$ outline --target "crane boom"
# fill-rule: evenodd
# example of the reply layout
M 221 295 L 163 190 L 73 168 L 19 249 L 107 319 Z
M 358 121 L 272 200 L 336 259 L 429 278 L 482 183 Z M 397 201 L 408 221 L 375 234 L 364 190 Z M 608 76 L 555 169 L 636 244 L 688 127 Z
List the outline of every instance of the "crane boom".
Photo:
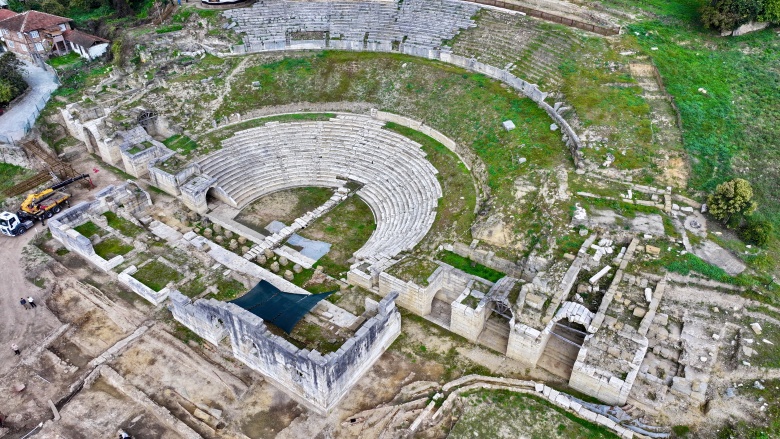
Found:
M 55 190 L 64 187 L 73 183 L 79 180 L 90 177 L 89 174 L 81 174 L 81 175 L 68 179 L 56 184 L 51 186 L 50 189 Z

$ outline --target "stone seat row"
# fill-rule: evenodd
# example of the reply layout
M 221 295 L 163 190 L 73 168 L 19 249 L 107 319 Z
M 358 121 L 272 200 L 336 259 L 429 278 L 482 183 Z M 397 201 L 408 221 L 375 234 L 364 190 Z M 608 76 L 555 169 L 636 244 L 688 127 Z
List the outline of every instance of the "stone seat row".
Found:
M 364 184 L 377 184 L 388 187 L 394 187 L 406 193 L 414 193 L 421 197 L 425 194 L 429 194 L 436 199 L 442 195 L 435 184 L 435 179 L 420 181 L 413 178 L 409 180 L 415 174 L 403 173 L 386 173 L 386 168 L 370 165 L 354 169 L 343 169 L 342 172 L 334 171 L 333 168 L 315 169 L 305 162 L 297 166 L 292 166 L 284 170 L 277 168 L 267 170 L 261 167 L 258 172 L 247 172 L 241 167 L 247 165 L 254 166 L 255 162 L 250 159 L 240 164 L 236 164 L 232 172 L 228 174 L 210 173 L 212 175 L 225 182 L 219 186 L 228 193 L 232 195 L 237 202 L 244 196 L 244 191 L 252 187 L 269 187 L 275 183 L 301 186 L 295 182 L 310 183 L 319 183 L 309 185 L 322 186 L 333 186 L 332 182 L 338 182 L 340 177 L 354 180 Z M 368 174 L 385 173 L 386 177 L 382 179 L 369 179 Z M 428 190 L 433 187 L 433 192 Z M 251 181 L 251 185 L 246 184 Z
M 436 46 L 443 40 L 451 39 L 460 29 L 475 26 L 472 18 L 480 6 L 450 0 L 406 0 L 401 3 L 363 1 L 337 2 L 260 1 L 251 8 L 228 10 L 223 15 L 237 23 L 236 31 L 264 40 L 284 41 L 290 32 L 313 32 L 328 31 L 330 35 L 352 40 L 362 40 L 367 34 L 398 41 L 402 40 Z
M 356 180 L 364 183 L 381 178 L 384 174 L 387 179 L 397 175 L 405 179 L 411 174 L 422 172 L 435 174 L 437 172 L 429 162 L 420 160 L 409 161 L 407 157 L 373 157 L 363 153 L 355 154 L 348 151 L 333 149 L 330 154 L 313 156 L 301 155 L 292 156 L 287 158 L 269 155 L 259 156 L 252 154 L 242 155 L 240 159 L 229 156 L 215 159 L 213 164 L 201 166 L 207 174 L 222 178 L 225 183 L 223 188 L 227 189 L 236 179 L 240 179 L 246 175 L 245 165 L 250 164 L 263 169 L 268 174 L 291 172 L 291 169 L 301 169 L 305 172 L 318 172 L 326 170 L 332 175 L 346 175 L 357 174 Z
M 330 121 L 295 123 L 259 127 L 241 132 L 223 142 L 223 149 L 205 158 L 201 163 L 202 171 L 217 179 L 219 185 L 240 207 L 264 195 L 286 188 L 304 186 L 323 186 L 336 187 L 343 184 L 345 177 L 364 184 L 358 195 L 372 208 L 378 227 L 363 247 L 354 254 L 360 258 L 389 258 L 400 252 L 414 248 L 427 233 L 435 219 L 438 200 L 442 193 L 436 177 L 436 169 L 424 158 L 425 154 L 417 143 L 397 134 L 381 128 L 383 124 L 365 116 L 340 116 Z M 281 244 L 284 233 L 267 241 L 270 246 Z M 290 230 L 305 226 L 297 222 Z
M 255 154 L 269 158 L 289 154 L 313 156 L 326 155 L 334 150 L 351 151 L 357 154 L 369 155 L 378 159 L 401 156 L 412 159 L 423 158 L 427 155 L 419 147 L 411 148 L 399 148 L 394 145 L 403 142 L 417 145 L 402 137 L 391 136 L 381 133 L 371 133 L 361 138 L 354 136 L 333 136 L 314 138 L 296 138 L 289 140 L 289 135 L 277 136 L 272 133 L 259 139 L 249 136 L 223 144 L 229 148 L 239 148 L 250 147 Z M 274 145 L 284 141 L 288 147 L 285 151 L 279 149 Z M 383 149 L 377 149 L 373 145 L 382 145 Z

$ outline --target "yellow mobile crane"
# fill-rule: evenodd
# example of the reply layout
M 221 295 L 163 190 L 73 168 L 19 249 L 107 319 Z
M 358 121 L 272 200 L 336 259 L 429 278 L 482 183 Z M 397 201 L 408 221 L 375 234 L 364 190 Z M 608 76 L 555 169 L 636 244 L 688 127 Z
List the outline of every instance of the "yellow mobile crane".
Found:
M 62 204 L 69 205 L 70 194 L 63 192 L 57 190 L 85 178 L 90 178 L 89 174 L 82 174 L 51 186 L 40 192 L 29 194 L 16 214 L 9 212 L 4 212 L 0 213 L 0 232 L 8 236 L 17 236 L 22 234 L 28 229 L 32 227 L 35 221 L 43 221 L 51 217 L 62 210 Z

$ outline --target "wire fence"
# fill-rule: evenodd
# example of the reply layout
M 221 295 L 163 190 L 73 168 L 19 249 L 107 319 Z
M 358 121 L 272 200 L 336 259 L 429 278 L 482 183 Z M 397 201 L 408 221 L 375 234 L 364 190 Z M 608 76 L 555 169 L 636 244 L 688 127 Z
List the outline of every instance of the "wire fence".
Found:
M 27 116 L 24 121 L 18 124 L 17 126 L 19 130 L 12 135 L 6 134 L 0 134 L 0 144 L 16 145 L 15 139 L 17 140 L 26 135 L 32 130 L 38 117 L 45 107 L 51 96 L 51 93 L 45 93 L 34 102 L 34 109 Z M 42 62 L 36 64 L 43 68 L 53 75 L 55 82 L 59 85 L 62 83 L 55 69 L 48 65 Z M 29 97 L 24 97 L 22 102 Z

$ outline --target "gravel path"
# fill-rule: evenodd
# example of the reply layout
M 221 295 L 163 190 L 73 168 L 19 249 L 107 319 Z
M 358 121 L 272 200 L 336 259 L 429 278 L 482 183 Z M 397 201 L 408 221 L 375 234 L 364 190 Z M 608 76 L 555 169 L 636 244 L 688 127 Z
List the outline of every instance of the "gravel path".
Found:
M 21 259 L 22 249 L 34 236 L 36 230 L 43 230 L 39 223 L 35 227 L 20 237 L 8 237 L 0 234 L 0 308 L 0 364 L 0 376 L 6 375 L 18 362 L 20 358 L 15 356 L 10 346 L 13 342 L 19 346 L 23 357 L 39 342 L 62 324 L 46 306 L 42 290 L 26 280 Z M 25 310 L 19 301 L 22 296 L 26 297 L 33 296 L 38 306 L 33 309 Z
M 8 137 L 13 141 L 18 141 L 26 134 L 25 127 L 28 121 L 35 115 L 37 116 L 37 106 L 45 104 L 53 91 L 57 89 L 56 75 L 42 68 L 24 61 L 25 79 L 31 87 L 25 97 L 0 117 L 0 135 Z M 1 136 L 0 140 L 5 140 Z

